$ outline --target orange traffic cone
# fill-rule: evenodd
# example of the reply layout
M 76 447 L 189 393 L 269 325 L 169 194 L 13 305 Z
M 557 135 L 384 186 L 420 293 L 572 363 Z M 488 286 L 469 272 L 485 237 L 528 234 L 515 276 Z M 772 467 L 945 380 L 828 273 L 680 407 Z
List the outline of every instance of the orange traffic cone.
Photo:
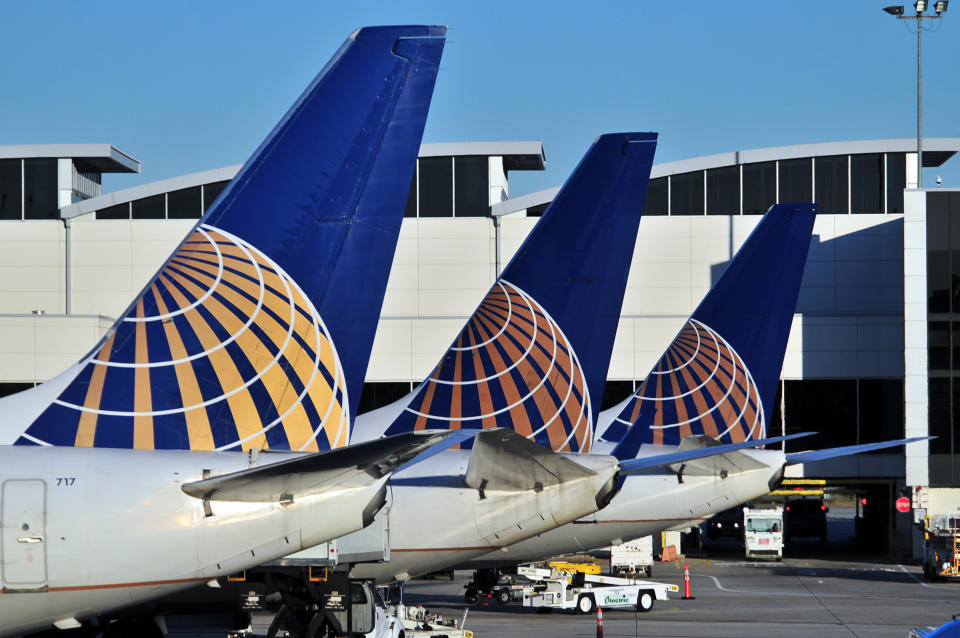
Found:
M 602 607 L 598 606 L 597 613 L 597 627 L 596 634 L 597 638 L 603 638 L 603 620 Z
M 684 594 L 682 598 L 684 600 L 692 600 L 696 598 L 691 595 L 691 592 L 689 566 L 685 562 L 684 567 Z

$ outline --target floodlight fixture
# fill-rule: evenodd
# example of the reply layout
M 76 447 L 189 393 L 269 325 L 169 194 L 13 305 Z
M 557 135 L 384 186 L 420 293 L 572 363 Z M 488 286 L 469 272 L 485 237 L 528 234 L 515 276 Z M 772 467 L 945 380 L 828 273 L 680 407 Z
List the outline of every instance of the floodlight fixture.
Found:
M 928 5 L 928 0 L 917 0 L 915 4 L 915 9 L 918 14 L 922 14 L 927 9 Z
M 936 14 L 939 15 L 946 12 L 950 0 L 938 0 L 934 6 Z
M 898 5 L 896 6 L 892 6 L 884 7 L 883 10 L 889 14 L 895 16 L 899 16 L 903 15 L 904 11 L 904 5 Z

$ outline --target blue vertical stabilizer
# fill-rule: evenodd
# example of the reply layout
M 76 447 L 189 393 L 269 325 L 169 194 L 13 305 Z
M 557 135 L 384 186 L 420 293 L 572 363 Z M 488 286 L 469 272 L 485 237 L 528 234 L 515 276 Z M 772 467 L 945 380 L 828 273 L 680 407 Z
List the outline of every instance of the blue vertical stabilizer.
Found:
M 809 246 L 816 210 L 814 204 L 779 204 L 770 208 L 631 399 L 621 409 L 602 438 L 633 448 L 642 443 L 676 445 L 687 435 L 706 435 L 727 443 L 764 438 L 775 397 Z
M 75 367 L 49 383 L 62 385 L 54 400 L 39 411 L 18 443 L 131 448 L 321 450 L 346 445 L 362 385 L 444 43 L 445 27 L 401 26 L 360 29 L 352 34 L 242 168 L 240 172 L 92 352 Z
M 387 430 L 388 435 L 417 429 L 509 427 L 555 450 L 588 451 L 592 442 L 597 400 L 601 399 L 655 149 L 657 135 L 650 133 L 605 134 L 596 140 L 428 379 L 416 391 Z

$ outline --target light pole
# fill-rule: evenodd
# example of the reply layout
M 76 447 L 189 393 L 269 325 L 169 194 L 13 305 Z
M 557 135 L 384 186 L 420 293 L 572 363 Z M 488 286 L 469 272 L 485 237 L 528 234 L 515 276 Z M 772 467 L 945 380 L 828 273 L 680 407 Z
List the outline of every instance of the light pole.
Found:
M 904 15 L 904 6 L 900 5 L 884 7 L 884 11 L 900 20 L 914 20 L 917 24 L 917 187 L 922 189 L 922 59 L 922 33 L 924 20 L 941 19 L 942 14 L 946 12 L 949 0 L 937 0 L 934 4 L 935 15 L 924 15 L 930 3 L 929 0 L 918 0 L 915 4 L 916 15 L 910 16 Z

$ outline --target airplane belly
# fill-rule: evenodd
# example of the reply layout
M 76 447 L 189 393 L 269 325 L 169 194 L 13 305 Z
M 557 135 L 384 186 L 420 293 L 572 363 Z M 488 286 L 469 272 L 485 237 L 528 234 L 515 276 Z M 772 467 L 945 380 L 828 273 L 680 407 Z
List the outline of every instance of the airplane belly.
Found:
M 697 525 L 717 513 L 767 493 L 771 470 L 765 469 L 728 475 L 726 479 L 715 477 L 685 477 L 683 484 L 672 474 L 630 476 L 608 506 L 592 517 L 557 527 L 509 546 L 506 551 L 490 552 L 462 565 L 476 568 L 534 561 L 557 555 L 593 550 L 663 531 Z
M 375 578 L 380 582 L 403 580 L 425 573 L 441 570 L 521 541 L 594 512 L 598 509 L 597 499 L 611 479 L 615 465 L 608 468 L 599 467 L 595 475 L 533 490 L 490 491 L 454 486 L 459 477 L 445 477 L 437 482 L 446 486 L 411 485 L 395 480 L 392 486 L 393 499 L 389 512 L 390 561 L 386 563 L 357 565 L 351 572 L 354 576 Z

